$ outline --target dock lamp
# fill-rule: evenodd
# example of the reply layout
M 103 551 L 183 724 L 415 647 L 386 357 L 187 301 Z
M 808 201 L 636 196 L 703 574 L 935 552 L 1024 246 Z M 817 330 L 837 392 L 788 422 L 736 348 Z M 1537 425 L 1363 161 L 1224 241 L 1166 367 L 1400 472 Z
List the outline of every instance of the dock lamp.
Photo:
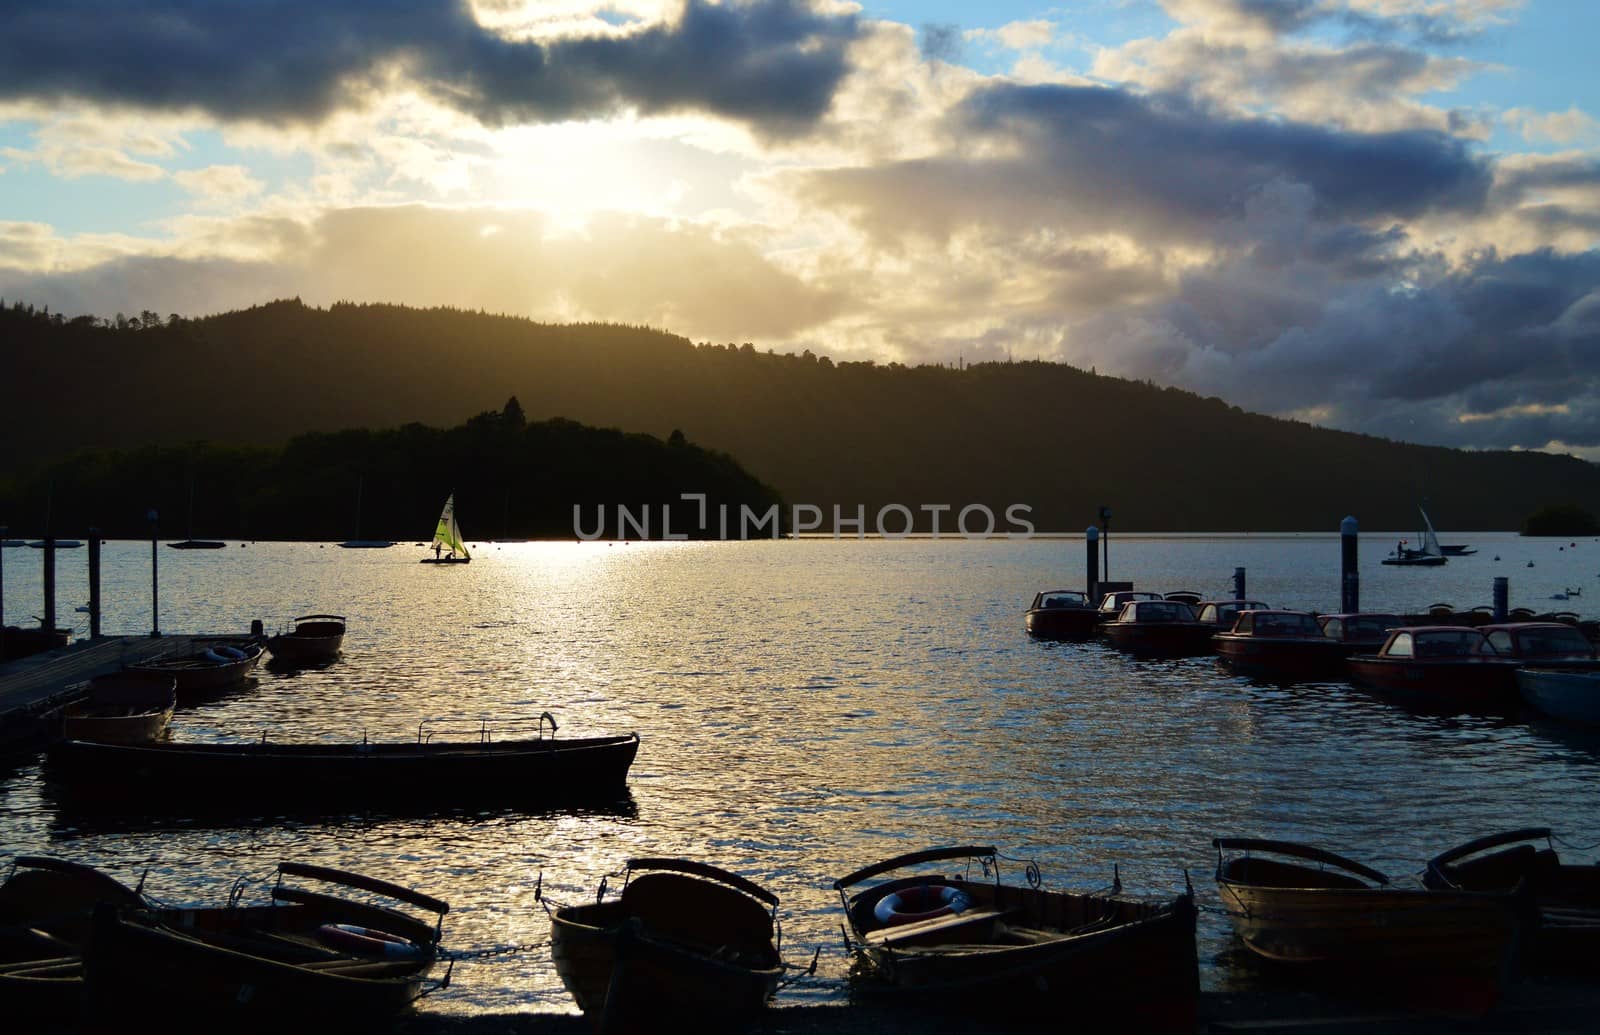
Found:
M 158 540 L 157 528 L 158 514 L 156 508 L 150 508 L 146 515 L 151 527 L 152 591 L 152 630 L 150 634 L 152 638 L 160 638 L 158 614 L 158 554 L 157 550 Z

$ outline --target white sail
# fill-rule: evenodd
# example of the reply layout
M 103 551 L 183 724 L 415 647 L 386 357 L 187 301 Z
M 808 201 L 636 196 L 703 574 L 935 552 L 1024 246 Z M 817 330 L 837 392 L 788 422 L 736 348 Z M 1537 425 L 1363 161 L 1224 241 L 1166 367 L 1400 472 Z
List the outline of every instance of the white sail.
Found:
M 1430 520 L 1423 509 L 1419 504 L 1419 511 L 1422 517 L 1424 529 L 1422 535 L 1423 546 L 1421 553 L 1426 556 L 1443 556 L 1443 552 Z
M 436 544 L 450 551 L 451 554 L 465 559 L 470 557 L 461 535 L 460 530 L 455 518 L 452 493 L 445 502 L 431 545 Z

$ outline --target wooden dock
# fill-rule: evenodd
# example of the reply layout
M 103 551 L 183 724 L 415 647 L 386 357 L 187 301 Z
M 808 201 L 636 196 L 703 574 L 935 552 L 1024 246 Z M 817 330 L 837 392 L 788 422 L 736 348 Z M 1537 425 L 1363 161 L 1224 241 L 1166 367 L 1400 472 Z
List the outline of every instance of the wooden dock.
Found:
M 102 637 L 0 664 L 0 750 L 25 750 L 50 739 L 58 722 L 60 709 L 85 695 L 87 682 L 94 676 L 116 672 L 126 664 L 146 661 L 167 654 L 192 652 L 197 636 L 182 635 Z

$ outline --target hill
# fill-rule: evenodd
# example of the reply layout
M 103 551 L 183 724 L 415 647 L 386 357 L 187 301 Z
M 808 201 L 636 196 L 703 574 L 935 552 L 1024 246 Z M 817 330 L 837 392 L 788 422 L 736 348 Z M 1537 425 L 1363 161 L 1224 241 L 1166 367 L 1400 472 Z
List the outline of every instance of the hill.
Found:
M 121 450 L 84 450 L 0 482 L 0 510 L 17 534 L 81 536 L 92 526 L 109 538 L 143 538 L 153 533 L 145 515 L 155 509 L 160 538 L 205 537 L 341 541 L 347 539 L 428 540 L 432 535 L 441 505 L 452 492 L 466 538 L 572 538 L 578 527 L 586 538 L 703 537 L 717 532 L 716 519 L 700 526 L 700 500 L 682 500 L 682 493 L 704 493 L 707 512 L 765 515 L 782 501 L 724 454 L 702 449 L 673 434 L 666 442 L 653 436 L 590 428 L 563 419 L 529 423 L 515 397 L 500 411 L 487 411 L 454 428 L 438 429 L 415 423 L 378 432 L 360 429 L 296 436 L 283 449 L 195 443 Z
M 1567 505 L 1600 511 L 1600 467 L 1569 457 L 1517 452 L 1471 452 L 1406 444 L 1245 413 L 1218 399 L 1046 363 L 982 364 L 963 369 L 830 362 L 826 357 L 775 355 L 749 346 L 701 344 L 647 327 L 556 325 L 457 310 L 342 304 L 323 310 L 282 301 L 202 319 L 68 320 L 14 305 L 0 312 L 7 399 L 0 425 L 13 464 L 75 448 L 179 443 L 198 439 L 270 447 L 306 431 L 458 422 L 488 398 L 519 397 L 529 419 L 557 418 L 662 437 L 676 429 L 710 449 L 727 453 L 792 503 L 872 517 L 885 505 L 899 503 L 926 520 L 936 506 L 946 530 L 963 506 L 982 504 L 998 515 L 1018 503 L 1039 531 L 1082 531 L 1109 504 L 1119 531 L 1333 530 L 1347 513 L 1370 529 L 1412 529 L 1422 497 L 1440 528 L 1512 531 L 1541 506 Z

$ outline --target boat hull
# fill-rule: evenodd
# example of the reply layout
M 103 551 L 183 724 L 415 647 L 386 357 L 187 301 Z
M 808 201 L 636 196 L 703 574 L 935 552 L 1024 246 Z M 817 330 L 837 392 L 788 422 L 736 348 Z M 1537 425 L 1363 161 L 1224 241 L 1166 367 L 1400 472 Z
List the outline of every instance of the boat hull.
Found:
M 1025 612 L 1025 627 L 1027 632 L 1036 637 L 1046 639 L 1085 639 L 1094 635 L 1100 626 L 1099 614 L 1094 608 L 1035 608 Z
M 333 660 L 340 654 L 347 625 L 341 616 L 308 616 L 299 618 L 291 631 L 278 633 L 266 640 L 265 647 L 276 663 L 284 665 L 311 665 Z
M 1247 675 L 1290 680 L 1331 678 L 1339 676 L 1345 669 L 1346 647 L 1334 640 L 1303 638 L 1295 639 L 1248 636 L 1226 633 L 1215 636 L 1213 642 L 1217 654 L 1233 671 Z
M 774 956 L 763 965 L 738 965 L 651 935 L 629 919 L 620 900 L 556 909 L 551 919 L 551 954 L 555 970 L 581 1010 L 592 1019 L 606 1018 L 606 1027 L 628 1027 L 646 1022 L 645 1009 L 653 1022 L 692 1022 L 696 1029 L 730 1027 L 762 1011 L 775 993 L 782 971 Z
M 1193 1030 L 1198 996 L 1198 976 L 1195 940 L 1195 907 L 1189 894 L 1164 903 L 1126 897 L 1055 892 L 975 881 L 941 880 L 959 889 L 971 901 L 970 917 L 1000 914 L 1005 920 L 987 923 L 985 929 L 918 944 L 877 937 L 862 920 L 885 891 L 917 883 L 918 879 L 882 885 L 853 899 L 848 913 L 857 938 L 858 974 L 868 991 L 954 1008 L 996 1010 L 1027 1015 L 1050 1015 L 1069 1002 L 1075 1017 L 1113 1020 L 1125 1030 Z
M 1108 622 L 1100 626 L 1111 644 L 1119 650 L 1144 657 L 1180 657 L 1204 654 L 1211 652 L 1214 629 L 1208 625 L 1183 623 L 1137 623 Z
M 260 662 L 264 649 L 260 643 L 241 638 L 219 641 L 244 653 L 239 659 L 216 660 L 206 657 L 204 651 L 189 656 L 157 658 L 147 662 L 125 666 L 127 672 L 170 677 L 175 680 L 179 703 L 227 690 L 243 682 Z
M 224 809 L 358 807 L 391 808 L 430 804 L 474 805 L 479 803 L 540 804 L 616 800 L 626 794 L 626 776 L 639 747 L 636 733 L 604 737 L 530 741 L 381 743 L 339 745 L 254 743 L 232 744 L 166 742 L 147 745 L 115 745 L 73 740 L 53 743 L 46 754 L 46 776 L 54 793 L 74 805 L 114 807 L 131 804 L 141 809 L 204 806 Z
M 1548 716 L 1571 722 L 1600 726 L 1600 671 L 1562 670 L 1530 667 L 1517 670 L 1515 678 L 1521 699 L 1531 707 Z
M 1219 895 L 1242 942 L 1257 955 L 1280 962 L 1388 972 L 1453 974 L 1500 980 L 1511 962 L 1522 928 L 1522 907 L 1511 895 L 1355 888 L 1292 888 L 1264 887 L 1218 878 Z
M 1452 713 L 1508 713 L 1515 710 L 1518 700 L 1515 674 L 1518 664 L 1513 660 L 1483 658 L 1422 660 L 1411 658 L 1387 658 L 1375 655 L 1356 655 L 1345 659 L 1351 681 L 1415 708 Z

